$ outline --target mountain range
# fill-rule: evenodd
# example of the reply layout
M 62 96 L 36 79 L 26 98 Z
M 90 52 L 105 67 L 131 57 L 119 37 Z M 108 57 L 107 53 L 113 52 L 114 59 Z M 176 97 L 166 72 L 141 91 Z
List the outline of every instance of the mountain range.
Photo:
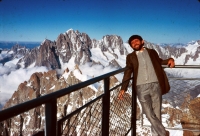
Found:
M 114 35 L 108 35 L 104 36 L 101 40 L 92 39 L 85 33 L 81 33 L 77 31 L 70 29 L 64 33 L 60 34 L 56 41 L 51 41 L 46 39 L 42 42 L 40 46 L 30 49 L 16 45 L 6 52 L 9 55 L 3 59 L 0 59 L 1 63 L 2 63 L 15 58 L 20 58 L 17 63 L 19 68 L 25 68 L 33 66 L 45 66 L 51 69 L 57 69 L 64 68 L 65 63 L 73 63 L 79 65 L 83 65 L 90 61 L 91 65 L 98 64 L 104 67 L 110 66 L 119 67 L 123 67 L 125 66 L 124 62 L 125 58 L 128 53 L 132 52 L 132 50 L 127 43 L 123 43 L 123 41 L 120 36 Z M 149 42 L 145 41 L 145 46 L 149 48 L 153 48 L 157 51 L 161 58 L 166 59 L 164 58 L 173 57 L 176 61 L 176 65 L 189 65 L 194 64 L 198 65 L 200 61 L 200 50 L 199 43 L 200 45 L 200 40 L 198 41 L 194 41 L 187 44 L 189 45 L 180 46 L 176 47 L 176 46 L 167 45 L 163 46 L 156 45 Z M 23 56 L 21 59 L 19 55 Z

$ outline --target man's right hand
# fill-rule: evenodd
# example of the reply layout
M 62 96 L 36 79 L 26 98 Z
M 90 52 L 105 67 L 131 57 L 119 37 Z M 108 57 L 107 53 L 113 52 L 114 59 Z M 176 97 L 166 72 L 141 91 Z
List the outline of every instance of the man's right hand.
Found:
M 118 99 L 122 100 L 123 98 L 123 96 L 125 92 L 125 90 L 120 90 L 120 91 L 118 95 Z

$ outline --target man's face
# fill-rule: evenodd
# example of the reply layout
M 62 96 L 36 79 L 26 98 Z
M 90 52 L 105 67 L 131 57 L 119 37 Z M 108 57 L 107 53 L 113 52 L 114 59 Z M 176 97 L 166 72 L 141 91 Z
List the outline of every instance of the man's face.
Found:
M 131 41 L 131 47 L 136 51 L 140 51 L 142 49 L 144 42 L 145 41 L 140 41 L 139 39 L 135 39 Z

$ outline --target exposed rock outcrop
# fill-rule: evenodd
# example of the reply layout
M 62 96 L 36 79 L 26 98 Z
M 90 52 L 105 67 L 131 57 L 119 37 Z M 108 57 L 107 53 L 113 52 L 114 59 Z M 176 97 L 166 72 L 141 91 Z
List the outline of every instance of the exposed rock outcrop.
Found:
M 200 97 L 196 98 L 190 101 L 188 105 L 187 104 L 188 111 L 183 113 L 181 120 L 181 122 L 183 129 L 199 130 L 200 130 L 200 115 L 199 117 L 200 109 Z M 200 134 L 200 132 L 190 131 L 185 130 L 183 134 L 185 136 L 199 136 Z
M 167 120 L 168 127 L 175 127 L 175 125 L 180 124 L 181 124 L 183 129 L 185 129 L 183 132 L 183 136 L 199 136 L 200 134 L 200 132 L 194 130 L 199 130 L 200 128 L 200 119 L 199 115 L 200 111 L 200 97 L 194 98 L 196 99 L 191 99 L 191 97 L 192 96 L 188 95 L 183 102 L 180 108 L 181 109 L 171 107 L 167 107 L 163 108 L 162 113 L 163 114 L 167 114 L 169 118 Z

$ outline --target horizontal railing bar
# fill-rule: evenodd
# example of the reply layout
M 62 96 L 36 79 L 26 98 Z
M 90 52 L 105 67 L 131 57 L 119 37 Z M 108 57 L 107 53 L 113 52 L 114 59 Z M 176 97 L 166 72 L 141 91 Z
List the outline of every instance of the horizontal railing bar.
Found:
M 200 78 L 183 78 L 179 77 L 181 78 L 172 77 L 168 77 L 169 79 L 180 80 L 200 80 Z
M 73 85 L 55 92 L 50 93 L 40 97 L 21 103 L 12 107 L 10 107 L 1 111 L 0 112 L 0 122 L 7 119 L 29 110 L 46 103 L 52 99 L 61 97 L 70 93 L 74 91 L 82 88 L 97 82 L 113 75 L 120 73 L 124 71 L 129 68 L 123 68 L 118 70 L 99 76 L 83 82 Z
M 175 65 L 174 69 L 175 68 L 187 68 L 196 69 L 194 68 L 200 69 L 200 65 Z M 171 68 L 167 65 L 162 65 L 163 68 Z
M 87 107 L 91 104 L 102 98 L 104 95 L 105 94 L 101 94 L 101 95 L 87 103 L 83 106 L 70 113 L 66 116 L 62 118 L 58 121 L 60 123 L 64 121 L 72 116 L 76 114 L 86 107 Z
M 183 130 L 184 131 L 185 130 L 195 132 L 200 132 L 200 129 L 196 129 L 184 128 L 175 128 L 165 127 L 166 129 L 175 130 Z M 151 125 L 142 125 L 146 127 L 151 127 Z

